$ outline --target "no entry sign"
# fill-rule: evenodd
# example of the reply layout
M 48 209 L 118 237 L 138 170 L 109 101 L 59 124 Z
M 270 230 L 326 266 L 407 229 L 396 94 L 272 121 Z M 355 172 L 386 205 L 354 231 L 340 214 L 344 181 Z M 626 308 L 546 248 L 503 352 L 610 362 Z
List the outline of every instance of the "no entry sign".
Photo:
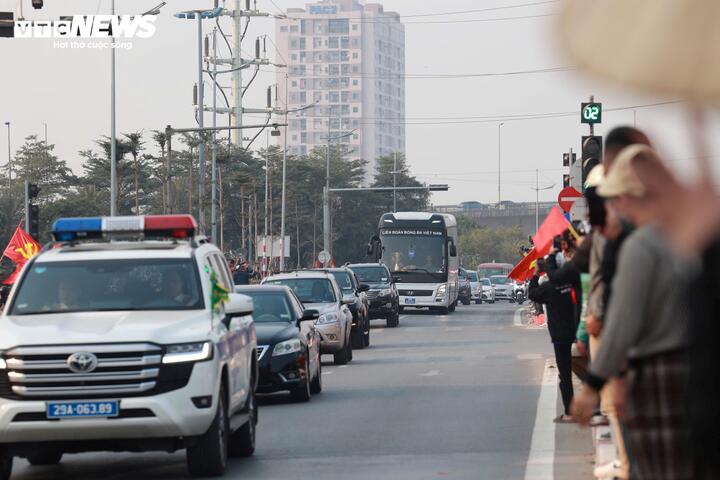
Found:
M 560 193 L 558 197 L 558 202 L 563 211 L 569 213 L 575 201 L 582 197 L 582 194 L 578 190 L 571 186 L 563 188 Z

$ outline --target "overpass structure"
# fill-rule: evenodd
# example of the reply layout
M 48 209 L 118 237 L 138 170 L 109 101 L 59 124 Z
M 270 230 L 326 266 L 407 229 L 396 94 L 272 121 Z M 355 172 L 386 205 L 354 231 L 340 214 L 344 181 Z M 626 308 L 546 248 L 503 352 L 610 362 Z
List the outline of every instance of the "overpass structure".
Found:
M 480 225 L 493 229 L 504 227 L 519 227 L 525 235 L 533 235 L 536 230 L 536 208 L 541 223 L 553 207 L 557 206 L 557 202 L 525 203 L 520 203 L 505 201 L 498 204 L 482 204 L 478 202 L 465 202 L 459 205 L 435 205 L 430 208 L 433 212 L 448 213 L 458 216 L 463 216 L 473 219 Z

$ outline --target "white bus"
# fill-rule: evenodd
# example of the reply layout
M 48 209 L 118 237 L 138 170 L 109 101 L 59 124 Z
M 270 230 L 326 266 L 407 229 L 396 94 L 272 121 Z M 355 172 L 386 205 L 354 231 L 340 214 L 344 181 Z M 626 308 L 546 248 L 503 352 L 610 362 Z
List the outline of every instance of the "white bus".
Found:
M 389 268 L 395 280 L 399 295 L 401 310 L 407 308 L 429 308 L 442 314 L 454 311 L 457 302 L 459 261 L 457 246 L 457 223 L 454 215 L 422 212 L 383 213 L 379 223 L 379 234 L 371 244 L 369 252 Z

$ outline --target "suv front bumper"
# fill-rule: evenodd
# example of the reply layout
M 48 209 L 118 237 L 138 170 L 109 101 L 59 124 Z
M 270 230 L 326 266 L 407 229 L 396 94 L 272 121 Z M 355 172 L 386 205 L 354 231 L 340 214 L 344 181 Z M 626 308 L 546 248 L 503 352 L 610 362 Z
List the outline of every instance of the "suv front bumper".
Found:
M 219 386 L 218 366 L 215 360 L 195 363 L 189 382 L 185 387 L 165 393 L 155 395 L 120 398 L 120 416 L 113 418 L 86 418 L 47 420 L 45 416 L 47 402 L 43 400 L 13 400 L 0 398 L 0 443 L 40 442 L 115 439 L 138 439 L 197 436 L 206 432 L 215 416 Z M 197 408 L 191 398 L 211 395 L 212 401 L 209 407 Z

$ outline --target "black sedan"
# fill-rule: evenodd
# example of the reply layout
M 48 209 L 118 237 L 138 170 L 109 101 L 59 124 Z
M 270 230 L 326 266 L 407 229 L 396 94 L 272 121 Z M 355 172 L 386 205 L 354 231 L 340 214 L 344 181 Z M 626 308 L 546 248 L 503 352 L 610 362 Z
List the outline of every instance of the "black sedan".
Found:
M 399 301 L 399 295 L 392 276 L 385 265 L 379 264 L 366 263 L 364 264 L 353 264 L 347 265 L 355 274 L 360 282 L 369 286 L 367 293 L 367 297 L 369 302 L 369 319 L 385 319 L 387 327 L 394 328 L 399 325 L 399 314 L 400 310 Z
M 253 315 L 257 337 L 259 379 L 257 389 L 258 393 L 270 393 L 280 391 L 289 391 L 292 399 L 296 401 L 308 401 L 312 394 L 322 391 L 322 375 L 320 357 L 320 337 L 313 323 L 319 316 L 316 310 L 305 310 L 292 290 L 284 286 L 257 285 L 255 286 L 236 286 L 235 291 L 249 296 L 253 299 L 254 307 Z

